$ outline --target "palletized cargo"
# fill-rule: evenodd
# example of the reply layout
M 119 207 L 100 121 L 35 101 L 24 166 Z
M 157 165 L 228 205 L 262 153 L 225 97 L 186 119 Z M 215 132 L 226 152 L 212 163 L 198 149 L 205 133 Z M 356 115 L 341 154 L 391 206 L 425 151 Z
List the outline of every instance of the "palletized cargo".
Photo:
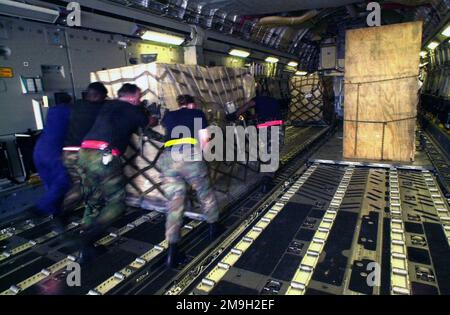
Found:
M 347 31 L 345 66 L 346 64 L 345 81 L 344 132 L 344 158 L 359 159 L 388 160 L 408 162 L 414 160 L 415 150 L 415 129 L 418 99 L 419 54 L 422 40 L 422 22 L 413 22 L 393 25 L 352 30 Z
M 318 73 L 314 73 L 306 76 L 292 76 L 289 81 L 291 100 L 289 107 L 289 114 L 288 119 L 294 124 L 300 123 L 301 124 L 320 124 L 324 123 L 323 115 L 324 101 L 324 89 Z
M 177 109 L 176 97 L 181 94 L 190 94 L 195 97 L 197 103 L 205 113 L 209 122 L 223 128 L 226 124 L 225 117 L 227 103 L 232 102 L 237 107 L 241 106 L 255 95 L 255 80 L 248 69 L 217 67 L 208 68 L 192 65 L 151 63 L 99 71 L 91 73 L 91 81 L 100 81 L 107 87 L 110 97 L 116 97 L 118 89 L 125 83 L 133 83 L 139 86 L 143 93 L 143 97 L 149 104 L 156 103 L 162 105 L 162 112 Z M 153 127 L 152 133 L 143 135 L 133 135 L 129 146 L 124 155 L 124 171 L 129 180 L 126 188 L 127 192 L 127 204 L 135 206 L 164 211 L 166 200 L 162 183 L 161 171 L 158 159 L 163 149 L 163 143 L 160 135 L 164 133 L 162 126 Z M 215 190 L 224 194 L 230 193 L 236 183 L 256 180 L 254 176 L 250 178 L 247 173 L 258 174 L 259 167 L 258 163 L 219 162 L 211 162 L 209 166 L 211 179 Z

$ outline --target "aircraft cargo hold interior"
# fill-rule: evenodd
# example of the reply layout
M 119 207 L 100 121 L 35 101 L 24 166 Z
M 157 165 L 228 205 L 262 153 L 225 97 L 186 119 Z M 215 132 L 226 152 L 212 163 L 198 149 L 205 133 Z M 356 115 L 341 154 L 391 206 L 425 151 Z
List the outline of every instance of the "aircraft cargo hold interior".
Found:
M 0 295 L 178 295 L 203 296 L 366 295 L 450 295 L 450 3 L 446 1 L 312 1 L 80 0 L 75 2 L 56 0 L 0 1 Z

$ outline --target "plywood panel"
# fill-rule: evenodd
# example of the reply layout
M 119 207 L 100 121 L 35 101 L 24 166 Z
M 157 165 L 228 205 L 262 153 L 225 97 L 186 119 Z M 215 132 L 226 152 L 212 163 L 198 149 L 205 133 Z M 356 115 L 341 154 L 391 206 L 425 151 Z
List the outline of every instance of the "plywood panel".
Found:
M 407 161 L 413 160 L 415 152 L 415 120 L 417 109 L 418 93 L 419 53 L 421 45 L 422 31 L 422 22 L 414 22 L 378 27 L 374 27 L 347 31 L 346 48 L 346 53 L 344 133 L 344 158 L 350 158 L 380 160 Z

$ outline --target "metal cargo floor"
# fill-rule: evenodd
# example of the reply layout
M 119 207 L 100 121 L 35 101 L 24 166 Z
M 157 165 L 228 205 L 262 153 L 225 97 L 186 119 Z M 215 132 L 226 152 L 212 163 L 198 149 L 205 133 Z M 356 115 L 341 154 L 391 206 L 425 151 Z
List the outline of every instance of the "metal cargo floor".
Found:
M 199 221 L 186 218 L 182 231 L 183 239 L 181 246 L 187 258 L 177 269 L 165 269 L 164 213 L 130 208 L 97 243 L 103 252 L 83 273 L 81 287 L 66 287 L 67 268 L 79 250 L 79 244 L 73 241 L 78 233 L 82 209 L 73 213 L 72 222 L 64 233 L 55 233 L 49 219 L 17 221 L 3 224 L 0 242 L 4 252 L 0 256 L 0 291 L 4 294 L 292 294 L 450 294 L 450 276 L 449 223 L 448 201 L 442 194 L 441 175 L 429 171 L 433 164 L 430 156 L 418 146 L 418 159 L 414 165 L 357 163 L 340 161 L 339 146 L 342 141 L 338 132 L 326 141 L 325 129 L 317 127 L 296 128 L 289 126 L 281 162 L 282 167 L 275 179 L 273 189 L 267 193 L 247 187 L 242 198 L 229 196 L 229 208 L 223 215 L 224 234 L 211 244 L 208 240 L 206 226 Z M 367 276 L 372 275 L 373 267 L 379 266 L 379 283 L 374 286 L 367 284 Z M 306 165 L 305 161 L 312 156 L 316 159 Z M 436 158 L 440 157 L 437 151 L 432 151 Z
M 329 163 L 313 163 L 309 169 L 260 219 L 235 240 L 208 268 L 191 288 L 194 294 L 438 294 L 450 294 L 450 253 L 449 206 L 432 174 L 425 169 L 371 167 Z M 373 263 L 378 264 L 380 275 L 378 285 L 368 285 L 367 276 L 374 270 Z

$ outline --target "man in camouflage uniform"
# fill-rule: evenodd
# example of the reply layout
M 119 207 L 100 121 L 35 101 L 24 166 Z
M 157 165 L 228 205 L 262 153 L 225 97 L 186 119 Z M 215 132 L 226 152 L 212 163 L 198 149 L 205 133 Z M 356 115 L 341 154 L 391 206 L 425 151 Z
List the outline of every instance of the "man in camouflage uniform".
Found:
M 146 127 L 151 122 L 140 105 L 141 91 L 135 84 L 124 84 L 118 92 L 119 99 L 110 102 L 101 109 L 94 124 L 83 140 L 79 154 L 78 166 L 81 174 L 82 190 L 85 202 L 85 211 L 82 223 L 85 229 L 83 240 L 82 261 L 87 261 L 91 259 L 95 250 L 93 244 L 107 228 L 113 219 L 117 218 L 125 209 L 124 201 L 126 180 L 123 173 L 120 155 L 125 152 L 132 134 L 140 128 Z
M 167 265 L 171 267 L 176 267 L 180 258 L 178 252 L 178 243 L 180 239 L 180 232 L 183 222 L 183 216 L 186 192 L 186 183 L 195 190 L 203 213 L 209 226 L 210 239 L 216 238 L 221 228 L 218 224 L 219 213 L 214 193 L 209 180 L 206 162 L 202 160 L 201 150 L 206 145 L 209 136 L 206 129 L 208 125 L 206 117 L 202 111 L 197 109 L 193 99 L 190 95 L 180 95 L 177 99 L 180 109 L 166 113 L 161 123 L 166 130 L 165 150 L 160 158 L 163 177 L 164 190 L 168 200 L 167 205 L 168 211 L 166 221 L 166 241 L 169 243 Z M 177 131 L 178 126 L 189 130 L 189 135 Z
M 88 133 L 95 121 L 99 112 L 104 104 L 108 92 L 105 86 L 100 82 L 93 82 L 88 86 L 85 100 L 79 100 L 72 105 L 67 134 L 65 139 L 63 151 L 63 162 L 68 171 L 72 181 L 72 188 L 66 195 L 64 203 L 65 208 L 72 208 L 81 202 L 81 184 L 80 171 L 78 168 L 78 152 L 80 149 L 81 143 L 86 134 Z

